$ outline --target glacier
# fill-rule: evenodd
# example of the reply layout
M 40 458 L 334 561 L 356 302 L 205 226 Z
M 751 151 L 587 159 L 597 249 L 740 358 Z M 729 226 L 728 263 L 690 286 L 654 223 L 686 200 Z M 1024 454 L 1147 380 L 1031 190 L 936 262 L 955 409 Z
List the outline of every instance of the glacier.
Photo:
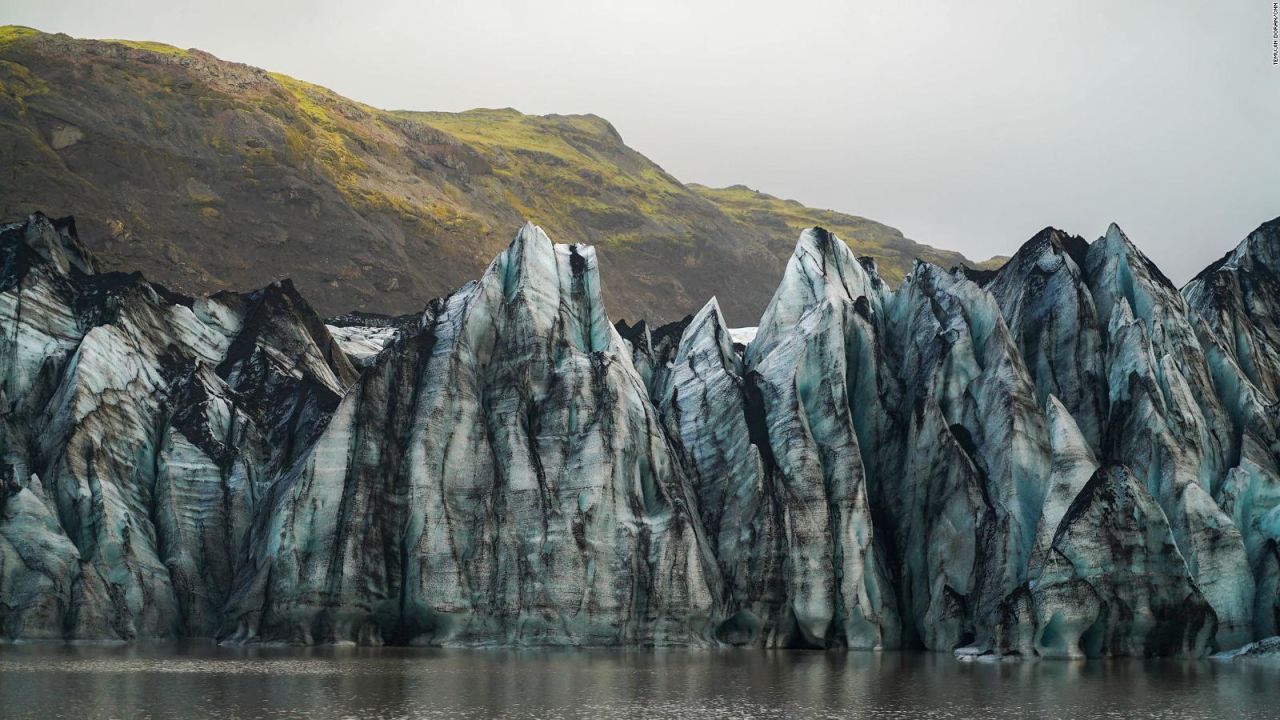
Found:
M 849 649 L 928 649 L 970 658 L 1140 656 L 1205 657 L 1280 634 L 1280 220 L 1265 224 L 1179 291 L 1116 225 L 1094 242 L 1046 227 L 995 272 L 917 264 L 896 289 L 834 234 L 817 227 L 803 231 L 772 300 L 754 328 L 729 328 L 714 297 L 684 321 L 659 327 L 608 320 L 594 247 L 556 244 L 528 223 L 479 278 L 409 316 L 320 318 L 287 280 L 250 292 L 188 298 L 133 274 L 103 271 L 76 235 L 74 221 L 37 215 L 0 226 L 0 639 L 93 641 L 201 637 L 232 643 L 455 645 L 671 645 Z

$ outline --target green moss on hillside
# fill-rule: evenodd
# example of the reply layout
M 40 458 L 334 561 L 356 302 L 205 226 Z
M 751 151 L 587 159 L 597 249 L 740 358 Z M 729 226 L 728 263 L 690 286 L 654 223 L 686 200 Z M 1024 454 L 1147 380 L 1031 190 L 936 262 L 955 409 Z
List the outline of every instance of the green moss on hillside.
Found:
M 877 256 L 887 279 L 899 279 L 916 255 L 949 265 L 965 261 L 960 256 L 913 243 L 891 228 L 859 217 L 812 209 L 740 187 L 717 190 L 683 184 L 625 143 L 611 124 L 595 115 L 530 116 L 510 109 L 484 109 L 458 113 L 382 111 L 304 81 L 154 42 L 78 40 L 8 25 L 0 29 L 0 104 L 7 120 L 0 122 L 0 144 L 11 150 L 13 183 L 0 184 L 0 216 L 21 216 L 34 209 L 76 215 L 81 233 L 112 267 L 136 269 L 187 293 L 259 285 L 287 272 L 325 313 L 352 309 L 405 313 L 477 276 L 525 219 L 536 221 L 557 241 L 598 244 L 606 294 L 613 317 L 673 320 L 695 310 L 714 293 L 732 323 L 753 323 L 771 295 L 801 228 L 820 223 L 836 231 L 859 253 Z
M 42 34 L 38 31 L 29 27 L 14 25 L 5 25 L 0 27 L 0 49 L 16 42 L 36 37 Z
M 110 39 L 105 41 L 110 43 L 124 46 L 140 50 L 144 50 L 171 57 L 187 57 L 190 55 L 189 51 L 162 43 L 149 41 L 137 41 L 117 39 Z
M 900 282 L 917 258 L 948 268 L 958 265 L 981 267 L 993 263 L 996 268 L 1003 262 L 997 258 L 982 264 L 976 264 L 957 253 L 919 244 L 904 237 L 898 230 L 864 218 L 834 211 L 809 208 L 794 200 L 786 200 L 740 185 L 723 188 L 713 188 L 691 183 L 689 187 L 744 224 L 783 228 L 796 234 L 808 227 L 819 225 L 835 233 L 849 244 L 857 254 L 875 258 L 882 276 L 891 283 Z

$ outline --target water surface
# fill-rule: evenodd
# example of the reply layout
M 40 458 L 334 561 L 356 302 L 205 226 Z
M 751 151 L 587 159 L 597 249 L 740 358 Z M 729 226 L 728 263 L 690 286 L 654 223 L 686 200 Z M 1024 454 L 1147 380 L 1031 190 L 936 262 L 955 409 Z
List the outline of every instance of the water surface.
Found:
M 946 655 L 906 653 L 844 653 L 725 650 L 493 650 L 378 648 L 219 648 L 203 643 L 118 646 L 0 645 L 0 716 L 7 718 L 595 718 L 1145 718 L 1280 718 L 1280 668 L 1259 665 L 1172 661 L 1025 662 L 994 664 L 961 663 Z

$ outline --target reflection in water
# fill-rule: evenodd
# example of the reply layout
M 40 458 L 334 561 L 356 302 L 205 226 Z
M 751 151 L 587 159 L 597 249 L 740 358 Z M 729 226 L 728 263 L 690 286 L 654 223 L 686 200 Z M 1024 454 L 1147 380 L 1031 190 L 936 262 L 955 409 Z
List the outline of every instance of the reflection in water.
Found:
M 388 648 L 220 648 L 205 644 L 117 646 L 0 645 L 0 716 L 7 718 L 67 717 L 420 718 L 544 717 L 551 718 L 761 718 L 822 717 L 914 718 L 1015 717 L 1098 718 L 1275 718 L 1280 710 L 1280 670 L 1272 666 L 1166 661 L 1029 662 L 993 664 L 962 664 L 945 655 L 707 650 L 460 650 Z

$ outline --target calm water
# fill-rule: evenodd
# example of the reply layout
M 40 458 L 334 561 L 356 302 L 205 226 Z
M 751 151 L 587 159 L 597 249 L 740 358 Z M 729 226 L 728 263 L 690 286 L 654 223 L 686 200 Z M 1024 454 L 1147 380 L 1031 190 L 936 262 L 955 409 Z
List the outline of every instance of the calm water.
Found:
M 0 646 L 0 718 L 186 718 L 490 718 L 850 718 L 1280 718 L 1280 668 L 1200 662 L 1142 661 L 1072 663 L 1034 662 L 988 665 L 960 663 L 946 655 L 743 651 L 549 651 L 325 648 L 311 649 L 275 648 L 233 649 L 201 645 L 109 647 Z

